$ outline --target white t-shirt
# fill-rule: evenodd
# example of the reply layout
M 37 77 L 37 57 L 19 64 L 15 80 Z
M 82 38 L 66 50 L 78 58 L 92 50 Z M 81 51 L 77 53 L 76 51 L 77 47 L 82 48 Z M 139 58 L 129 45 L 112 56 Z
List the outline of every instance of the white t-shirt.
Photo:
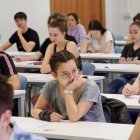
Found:
M 91 44 L 92 43 L 94 47 L 95 48 L 97 49 L 106 47 L 106 42 L 111 41 L 113 41 L 113 37 L 111 32 L 110 31 L 106 31 L 103 35 L 102 40 L 100 45 L 96 40 L 97 39 L 92 39 L 92 40 Z M 112 49 L 111 47 L 110 53 L 114 53 L 114 44 L 112 44 Z

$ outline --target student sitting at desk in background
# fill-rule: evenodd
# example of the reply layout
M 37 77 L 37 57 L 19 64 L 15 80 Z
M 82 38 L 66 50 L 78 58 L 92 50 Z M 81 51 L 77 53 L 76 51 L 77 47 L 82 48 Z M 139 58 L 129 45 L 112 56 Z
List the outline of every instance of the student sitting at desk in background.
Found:
M 16 56 L 14 57 L 15 61 L 19 62 L 20 61 L 33 61 L 38 60 L 42 58 L 44 58 L 46 50 L 50 43 L 51 44 L 52 43 L 50 39 L 51 38 L 46 38 L 45 40 L 38 51 L 33 55 L 29 56 Z M 48 26 L 52 20 L 54 20 L 59 17 L 65 18 L 64 15 L 63 15 L 60 13 L 55 13 L 51 15 L 48 20 Z M 66 40 L 72 41 L 76 43 L 77 45 L 77 43 L 74 37 L 66 34 L 65 37 Z
M 104 28 L 98 20 L 92 20 L 91 22 L 90 20 L 89 27 L 89 31 L 87 37 L 81 45 L 80 49 L 81 53 L 85 53 L 89 52 L 94 53 L 114 53 L 114 42 L 112 33 L 108 30 Z
M 77 46 L 80 47 L 82 42 L 83 42 L 87 35 L 86 31 L 83 25 L 79 23 L 79 19 L 77 14 L 75 13 L 69 13 L 67 16 L 67 28 L 68 26 L 67 34 L 73 36 L 76 40 L 77 42 Z
M 83 78 L 80 74 L 79 76 L 79 71 L 76 64 L 77 62 L 73 54 L 68 51 L 64 50 L 53 54 L 50 59 L 49 62 L 52 72 L 51 70 L 52 75 L 57 79 L 53 80 L 47 83 L 46 84 L 41 91 L 41 94 L 32 112 L 32 116 L 38 119 L 50 121 L 60 121 L 66 119 L 68 119 L 73 122 L 81 120 L 82 121 L 91 121 L 104 122 L 105 120 L 103 112 L 103 110 L 101 102 L 101 98 L 99 89 L 96 83 L 92 80 Z M 48 104 L 52 103 L 54 110 L 47 110 Z
M 7 49 L 13 45 L 15 42 L 17 45 L 17 47 L 18 51 L 33 52 L 37 51 L 38 50 L 40 46 L 39 37 L 37 33 L 37 32 L 32 29 L 27 27 L 27 18 L 26 14 L 22 12 L 17 12 L 19 13 L 16 13 L 14 17 L 16 25 L 18 28 L 16 32 L 10 37 L 9 41 L 8 41 L 4 44 L 1 46 L 0 47 L 0 51 L 3 51 Z
M 0 76 L 0 139 L 3 140 L 19 140 L 23 139 L 33 140 L 46 140 L 45 138 L 32 134 L 29 133 L 22 130 L 17 126 L 15 122 L 11 122 L 12 111 L 13 105 L 13 100 L 14 92 L 12 86 L 6 81 L 7 79 L 1 75 Z
M 129 27 L 129 31 L 131 38 L 132 39 L 134 43 L 129 44 L 125 45 L 122 51 L 121 56 L 119 60 L 120 63 L 123 64 L 140 64 L 140 22 L 136 22 L 132 23 Z M 113 80 L 107 87 L 105 90 L 106 93 L 117 93 L 122 94 L 122 90 L 125 84 L 126 85 L 128 83 L 132 84 L 133 83 L 137 76 L 137 74 L 126 74 L 122 75 Z
M 50 34 L 50 39 L 52 43 L 48 46 L 43 61 L 41 68 L 41 73 L 50 73 L 51 71 L 50 64 L 49 66 L 49 61 L 52 55 L 57 52 L 63 50 L 67 50 L 73 53 L 76 58 L 78 61 L 78 66 L 81 71 L 82 67 L 81 58 L 79 52 L 79 51 L 75 43 L 71 41 L 69 41 L 65 39 L 65 35 L 67 30 L 66 19 L 62 17 L 58 16 L 60 17 L 58 17 L 53 20 L 51 20 L 48 26 L 49 36 Z

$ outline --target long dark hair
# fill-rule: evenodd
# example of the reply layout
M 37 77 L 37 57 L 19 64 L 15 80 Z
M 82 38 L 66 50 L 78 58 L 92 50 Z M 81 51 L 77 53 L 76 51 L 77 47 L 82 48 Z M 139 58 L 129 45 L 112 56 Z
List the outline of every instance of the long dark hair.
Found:
M 99 30 L 103 36 L 103 34 L 104 34 L 106 30 L 98 20 L 91 20 L 89 24 L 89 25 L 88 29 L 91 30 Z

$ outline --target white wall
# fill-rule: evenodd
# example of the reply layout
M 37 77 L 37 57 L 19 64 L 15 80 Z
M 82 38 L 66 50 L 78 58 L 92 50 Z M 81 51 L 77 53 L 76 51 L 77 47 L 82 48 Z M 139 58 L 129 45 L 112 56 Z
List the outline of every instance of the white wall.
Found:
M 127 36 L 129 32 L 128 29 L 129 25 L 133 22 L 133 17 L 138 13 L 140 13 L 140 7 L 139 9 L 140 4 L 140 0 L 105 0 L 106 4 L 106 25 L 107 29 L 109 29 L 115 34 L 117 34 Z M 130 18 L 126 18 L 124 15 L 127 11 L 130 15 Z
M 48 35 L 47 22 L 48 17 L 50 14 L 50 1 L 48 0 L 0 0 L 0 37 L 1 35 L 0 45 L 2 44 L 9 39 L 9 38 L 16 30 L 17 29 L 13 18 L 15 13 L 21 11 L 25 12 L 27 14 L 28 26 L 38 32 L 40 39 L 41 44 Z M 9 50 L 14 50 L 16 49 L 15 45 Z

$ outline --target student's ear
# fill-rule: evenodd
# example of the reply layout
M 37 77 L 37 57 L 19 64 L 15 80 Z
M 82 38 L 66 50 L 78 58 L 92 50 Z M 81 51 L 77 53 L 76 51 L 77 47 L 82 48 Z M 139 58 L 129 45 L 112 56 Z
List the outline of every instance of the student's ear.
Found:
M 58 73 L 54 72 L 51 71 L 52 76 L 55 78 L 57 78 L 57 74 Z
M 12 114 L 10 110 L 7 110 L 1 115 L 0 122 L 4 127 L 6 127 L 10 124 L 11 120 L 11 118 Z

